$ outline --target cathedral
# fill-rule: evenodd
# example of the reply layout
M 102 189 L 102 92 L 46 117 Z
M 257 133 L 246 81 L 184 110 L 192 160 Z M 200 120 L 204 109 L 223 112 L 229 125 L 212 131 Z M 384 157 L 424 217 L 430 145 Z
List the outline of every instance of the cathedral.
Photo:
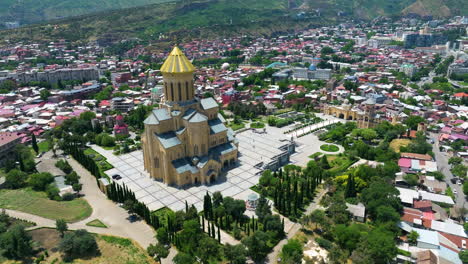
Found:
M 142 136 L 142 144 L 145 170 L 149 172 L 150 176 L 169 185 L 182 186 L 196 184 L 204 184 L 214 182 L 226 170 L 237 162 L 238 154 L 238 142 L 232 130 L 225 125 L 226 121 L 219 112 L 219 107 L 216 101 L 212 98 L 199 99 L 195 97 L 194 82 L 194 74 L 195 68 L 178 47 L 174 48 L 160 69 L 163 76 L 165 98 L 159 109 L 154 109 L 144 122 L 144 132 Z

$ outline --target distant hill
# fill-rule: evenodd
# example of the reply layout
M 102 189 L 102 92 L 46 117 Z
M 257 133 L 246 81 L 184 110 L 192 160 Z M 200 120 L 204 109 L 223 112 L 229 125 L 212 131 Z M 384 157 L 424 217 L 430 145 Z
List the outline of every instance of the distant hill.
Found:
M 465 0 L 418 0 L 410 5 L 402 11 L 403 14 L 407 14 L 412 13 L 417 14 L 423 16 L 432 16 L 436 18 L 446 17 L 458 15 L 462 16 L 464 15 L 468 15 L 468 2 Z
M 88 14 L 101 11 L 110 10 L 114 10 L 157 3 L 165 2 L 168 0 L 0 0 L 0 24 L 7 22 L 17 22 L 22 25 L 40 22 L 55 19 Z
M 174 41 L 178 41 L 195 36 L 200 37 L 222 37 L 237 34 L 269 35 L 273 33 L 280 34 L 309 26 L 317 26 L 327 24 L 333 24 L 344 18 L 350 18 L 367 20 L 382 15 L 386 16 L 413 13 L 424 15 L 438 9 L 446 11 L 439 12 L 439 16 L 446 16 L 463 12 L 467 7 L 460 3 L 467 0 L 181 0 L 177 2 L 170 2 L 96 13 L 51 21 L 42 24 L 26 26 L 22 28 L 0 32 L 0 40 L 55 40 L 59 38 L 75 41 L 97 40 L 104 44 L 135 37 L 150 42 L 157 41 L 162 37 L 167 36 Z M 118 2 L 123 4 L 124 0 L 103 0 L 95 2 Z M 164 0 L 137 0 L 132 3 L 139 3 Z M 86 0 L 75 0 L 74 6 L 81 2 Z M 52 2 L 55 0 L 42 0 L 46 2 Z M 66 3 L 72 0 L 61 0 Z M 36 0 L 22 0 L 26 1 L 38 1 Z

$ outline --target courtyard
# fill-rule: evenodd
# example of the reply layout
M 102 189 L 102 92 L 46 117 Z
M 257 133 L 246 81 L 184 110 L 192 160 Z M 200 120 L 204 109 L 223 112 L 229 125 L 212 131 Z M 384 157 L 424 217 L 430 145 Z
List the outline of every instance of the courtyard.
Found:
M 143 154 L 141 150 L 118 156 L 114 155 L 111 150 L 106 150 L 96 145 L 90 146 L 96 151 L 103 155 L 114 168 L 106 171 L 107 176 L 118 174 L 123 178 L 115 182 L 124 184 L 135 193 L 136 198 L 147 205 L 151 211 L 166 207 L 175 211 L 185 209 L 185 203 L 192 204 L 199 210 L 203 210 L 203 198 L 206 193 L 212 193 L 219 191 L 225 196 L 229 196 L 238 199 L 246 200 L 249 194 L 255 192 L 249 189 L 254 185 L 258 184 L 262 167 L 285 155 L 285 146 L 290 142 L 291 136 L 283 134 L 290 126 L 282 128 L 268 127 L 264 130 L 247 130 L 239 133 L 235 136 L 239 141 L 239 162 L 225 174 L 220 176 L 215 182 L 209 185 L 199 185 L 182 188 L 167 185 L 159 181 L 152 179 L 144 169 L 143 160 Z M 297 139 L 297 152 L 291 156 L 290 162 L 303 166 L 310 160 L 308 156 L 316 152 L 323 143 L 313 134 Z

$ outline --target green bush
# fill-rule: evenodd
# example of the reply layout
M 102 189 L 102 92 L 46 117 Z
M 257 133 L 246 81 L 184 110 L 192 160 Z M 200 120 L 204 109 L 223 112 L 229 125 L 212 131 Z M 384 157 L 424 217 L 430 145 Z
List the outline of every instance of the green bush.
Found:
M 318 238 L 315 238 L 315 240 L 318 244 L 321 247 L 327 250 L 330 250 L 331 249 L 333 245 L 332 242 L 326 239 L 320 237 L 316 237 Z

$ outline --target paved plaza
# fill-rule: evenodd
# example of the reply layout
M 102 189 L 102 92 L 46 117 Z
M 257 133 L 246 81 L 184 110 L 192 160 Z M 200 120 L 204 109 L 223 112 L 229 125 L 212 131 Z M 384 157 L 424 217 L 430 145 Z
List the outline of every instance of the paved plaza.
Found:
M 279 129 L 268 127 L 265 134 L 261 128 L 258 133 L 252 130 L 248 130 L 237 134 L 236 137 L 239 141 L 239 163 L 225 174 L 220 176 L 215 183 L 208 185 L 191 186 L 184 189 L 170 186 L 150 178 L 149 174 L 144 170 L 142 151 L 135 151 L 127 154 L 116 156 L 110 151 L 92 144 L 92 148 L 107 158 L 107 161 L 115 167 L 105 172 L 110 176 L 118 173 L 123 178 L 116 183 L 124 184 L 135 193 L 137 199 L 147 205 L 151 211 L 166 207 L 175 211 L 185 209 L 185 200 L 189 205 L 193 204 L 200 211 L 203 207 L 203 198 L 206 192 L 212 194 L 218 190 L 225 196 L 230 196 L 237 199 L 246 200 L 249 194 L 254 192 L 249 188 L 259 183 L 260 174 L 259 164 L 266 164 L 274 157 L 283 153 L 279 148 L 287 144 L 291 136 L 283 134 L 290 126 Z M 291 162 L 303 166 L 310 160 L 308 156 L 316 152 L 319 147 L 323 142 L 318 141 L 317 137 L 312 134 L 298 139 L 298 153 L 291 156 Z

